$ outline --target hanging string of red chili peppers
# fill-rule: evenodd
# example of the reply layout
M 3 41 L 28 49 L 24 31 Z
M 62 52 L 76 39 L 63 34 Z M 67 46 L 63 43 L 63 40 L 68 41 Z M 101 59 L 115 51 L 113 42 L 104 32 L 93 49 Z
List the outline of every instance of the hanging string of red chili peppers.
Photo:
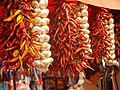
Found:
M 52 67 L 51 65 L 50 70 L 52 70 L 57 73 L 58 69 L 57 67 L 62 67 L 63 68 L 62 71 L 64 75 L 68 73 L 69 70 L 74 74 L 78 72 L 79 72 L 85 68 L 87 67 L 91 68 L 89 66 L 88 60 L 93 58 L 89 56 L 91 54 L 90 45 L 89 35 L 88 34 L 90 33 L 89 30 L 87 30 L 89 26 L 86 19 L 79 20 L 77 17 L 81 18 L 82 17 L 84 17 L 85 14 L 86 18 L 88 15 L 87 8 L 87 5 L 82 4 L 79 2 L 64 2 L 61 6 L 57 8 L 55 13 L 54 22 L 50 24 L 51 29 L 49 35 L 50 33 L 51 38 L 50 40 L 51 46 L 52 56 L 55 60 L 55 64 L 53 61 Z M 80 11 L 82 14 L 82 16 L 81 15 L 77 15 L 79 14 Z M 82 6 L 84 7 L 83 9 L 80 7 Z M 59 65 L 60 63 L 60 66 Z

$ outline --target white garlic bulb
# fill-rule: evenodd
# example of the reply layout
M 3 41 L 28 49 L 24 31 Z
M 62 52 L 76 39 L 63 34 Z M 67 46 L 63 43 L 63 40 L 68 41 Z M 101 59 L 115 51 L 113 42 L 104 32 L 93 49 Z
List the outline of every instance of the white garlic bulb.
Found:
M 88 9 L 88 6 L 83 3 L 80 3 L 79 7 L 81 8 L 79 9 Z
M 46 18 L 48 16 L 49 12 L 49 10 L 48 9 L 44 9 L 42 10 L 41 11 L 41 16 L 42 18 Z
M 44 34 L 47 34 L 48 33 L 50 29 L 49 26 L 45 25 L 46 26 L 41 26 L 42 31 L 40 31 Z
M 39 8 L 39 2 L 34 0 L 33 2 L 32 0 L 32 7 L 37 8 Z
M 87 39 L 89 39 L 89 35 L 88 34 L 84 34 L 84 37 Z
M 110 56 L 112 60 L 114 60 L 116 56 L 117 55 L 113 54 Z
M 112 33 L 109 37 L 110 39 L 114 39 L 115 35 L 113 34 Z
M 92 53 L 92 49 L 90 49 L 92 48 L 88 49 L 88 52 Z
M 113 64 L 113 60 L 108 60 L 107 64 L 108 66 L 112 66 Z
M 108 30 L 109 29 L 109 25 L 107 25 L 104 27 Z M 111 29 L 110 28 L 110 30 L 111 30 Z
M 113 24 L 114 23 L 114 19 L 112 18 L 109 19 L 109 24 Z
M 45 21 L 43 17 L 41 20 L 41 24 L 42 26 L 47 25 L 46 19 Z
M 35 17 L 35 20 L 34 25 L 37 26 L 41 26 L 41 18 L 39 17 Z
M 45 67 L 45 64 L 40 61 L 42 60 L 34 60 L 34 63 L 36 67 L 41 68 Z
M 117 60 L 113 60 L 113 64 L 117 66 L 119 66 L 119 62 Z
M 38 37 L 38 41 L 42 43 L 45 42 L 49 42 L 50 36 L 46 34 L 41 34 L 39 35 L 35 35 Z
M 85 16 L 81 19 L 83 19 L 83 23 L 87 23 L 88 21 L 88 16 Z
M 84 10 L 81 10 L 81 15 L 82 17 L 87 16 L 88 16 L 88 11 L 86 9 L 82 9 Z
M 54 59 L 50 57 L 42 60 L 41 61 L 42 63 L 47 64 L 51 64 L 54 60 Z
M 49 18 L 44 18 L 44 20 L 45 20 L 48 25 L 50 21 L 50 19 Z
M 85 35 L 86 34 L 90 34 L 90 31 L 86 29 L 82 29 Z
M 51 55 L 51 51 L 44 51 L 40 52 L 44 55 L 44 58 L 49 58 Z
M 114 34 L 114 30 L 109 30 L 107 33 L 109 34 L 107 35 Z
M 110 24 L 108 27 L 108 29 L 112 30 L 111 29 L 113 30 L 114 28 L 114 24 Z
M 43 26 L 48 24 L 45 18 L 42 18 L 41 21 L 41 25 Z
M 109 41 L 113 44 L 115 44 L 115 40 L 113 39 Z
M 41 9 L 45 9 L 48 5 L 48 0 L 40 0 L 39 5 L 39 6 Z
M 115 45 L 113 44 L 111 48 L 112 50 L 112 48 L 115 49 Z
M 113 54 L 115 54 L 115 50 L 110 50 L 110 52 L 111 56 Z
M 37 32 L 41 33 L 41 27 L 37 26 L 34 26 L 31 31 L 32 32 Z
M 45 42 L 44 41 L 43 46 L 40 47 L 39 50 L 43 51 L 47 50 L 45 51 L 50 50 L 51 46 L 49 43 Z
M 39 8 L 35 8 L 35 13 L 39 14 L 38 15 L 39 17 L 41 13 L 41 9 Z
M 87 24 L 80 24 L 80 27 L 83 29 L 88 29 L 89 27 L 89 23 L 85 23 Z
M 81 17 L 77 17 L 75 20 L 81 23 L 82 21 L 83 23 L 83 19 Z

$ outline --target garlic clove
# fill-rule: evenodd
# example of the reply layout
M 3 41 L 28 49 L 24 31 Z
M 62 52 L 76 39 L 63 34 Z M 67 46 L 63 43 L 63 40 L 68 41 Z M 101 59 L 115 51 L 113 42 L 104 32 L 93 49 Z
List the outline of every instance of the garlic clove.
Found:
M 88 16 L 88 11 L 86 9 L 82 9 L 84 10 L 81 10 L 81 16 L 83 17 Z
M 41 9 L 39 8 L 35 8 L 35 14 L 36 12 L 39 17 L 41 13 Z
M 50 22 L 50 19 L 48 18 L 43 18 L 45 19 L 47 24 L 51 23 Z
M 109 24 L 113 24 L 114 23 L 114 19 L 112 18 L 109 19 Z
M 112 54 L 111 57 L 112 60 L 114 60 L 116 56 L 115 54 Z
M 39 50 L 43 51 L 47 50 L 45 51 L 50 50 L 51 46 L 48 42 L 44 42 L 43 45 L 44 46 L 39 47 L 38 46 Z
M 87 39 L 89 39 L 89 35 L 88 34 L 84 34 L 84 37 Z
M 42 35 L 37 35 L 38 37 L 38 41 L 42 43 L 45 42 L 49 42 L 50 36 L 46 34 L 40 34 Z
M 80 24 L 80 27 L 83 29 L 88 29 L 89 27 L 89 23 L 85 23 L 87 24 Z
M 39 8 L 39 2 L 37 1 L 32 1 L 32 7 L 37 8 Z
M 110 30 L 112 29 L 113 31 L 114 27 L 114 24 L 110 24 L 108 27 L 109 31 Z
M 49 10 L 48 9 L 44 9 L 42 10 L 41 11 L 41 16 L 42 18 L 46 18 L 48 16 L 49 12 Z
M 88 19 L 88 17 L 86 16 L 82 18 L 81 17 L 77 17 L 76 20 L 77 21 L 81 23 L 87 23 Z
M 51 55 L 51 51 L 42 51 L 41 53 L 43 54 L 45 58 L 49 58 Z
M 113 60 L 113 64 L 119 66 L 119 62 L 117 60 Z
M 110 54 L 112 55 L 115 54 L 115 50 L 110 50 Z
M 107 32 L 109 35 L 111 34 L 114 34 L 114 30 L 113 29 L 111 29 L 108 31 Z
M 45 64 L 40 61 L 42 60 L 34 60 L 34 63 L 36 67 L 40 68 L 45 67 Z
M 41 24 L 42 26 L 47 25 L 47 23 L 45 19 L 43 17 L 41 20 Z
M 115 44 L 115 40 L 113 39 L 109 41 L 113 44 Z
M 106 56 L 108 57 L 106 58 L 113 60 L 115 59 L 115 54 L 110 55 L 112 54 L 110 54 Z
M 82 18 L 84 23 L 87 23 L 88 21 L 88 16 L 85 16 Z
M 48 5 L 48 0 L 40 0 L 39 5 L 39 6 L 41 9 L 45 9 Z
M 83 19 L 81 17 L 77 17 L 75 20 L 79 22 L 83 22 Z
M 114 65 L 113 64 L 113 60 L 108 60 L 107 64 L 110 66 Z
M 79 5 L 80 9 L 88 9 L 88 6 L 83 3 L 80 3 Z
M 113 44 L 111 48 L 112 50 L 112 48 L 115 49 L 115 45 Z
M 55 60 L 53 58 L 49 57 L 50 58 L 46 58 L 40 61 L 43 63 L 46 64 L 50 64 Z
M 84 34 L 90 34 L 90 31 L 86 29 L 84 29 L 83 33 L 84 31 Z
M 41 26 L 41 18 L 39 17 L 35 17 L 35 22 L 33 24 L 36 26 Z
M 41 33 L 41 27 L 37 26 L 34 26 L 31 31 L 32 32 L 37 32 Z
M 88 52 L 92 53 L 92 49 L 90 48 L 89 47 Z
M 46 26 L 41 26 L 42 32 L 43 34 L 47 34 L 48 33 L 50 29 L 49 26 L 45 25 Z
M 114 39 L 115 35 L 113 34 L 112 33 L 109 37 L 110 39 Z

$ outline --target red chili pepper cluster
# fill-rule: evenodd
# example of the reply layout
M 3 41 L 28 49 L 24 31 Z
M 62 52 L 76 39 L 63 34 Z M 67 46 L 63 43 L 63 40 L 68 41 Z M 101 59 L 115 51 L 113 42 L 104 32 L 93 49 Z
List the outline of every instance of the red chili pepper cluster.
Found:
M 52 63 L 54 64 L 49 68 L 52 70 L 56 72 L 60 70 L 57 69 L 60 67 L 64 68 L 61 71 L 65 74 L 67 74 L 69 70 L 73 73 L 73 74 L 78 73 L 79 70 L 83 70 L 84 68 L 89 67 L 88 59 L 94 59 L 92 58 L 85 53 L 86 49 L 90 48 L 88 46 L 84 46 L 85 42 L 83 38 L 84 37 L 83 32 L 80 26 L 80 24 L 84 24 L 81 22 L 79 22 L 74 19 L 76 18 L 75 14 L 78 10 L 79 12 L 78 8 L 79 2 L 65 2 L 61 5 L 63 6 L 58 7 L 58 8 L 55 13 L 55 15 L 54 22 L 50 24 L 51 29 L 50 34 L 51 38 L 50 42 L 52 47 L 51 46 L 52 56 L 55 60 L 56 61 Z
M 108 51 L 109 53 L 109 49 L 106 48 L 109 47 L 110 47 L 109 41 L 107 39 L 108 37 L 106 25 L 107 25 L 105 22 L 105 20 L 109 20 L 112 16 L 108 10 L 107 12 L 107 9 L 100 8 L 96 8 L 94 11 L 95 13 L 90 12 L 91 14 L 89 22 L 91 24 L 90 26 L 91 34 L 90 32 L 91 43 L 93 51 L 93 56 L 98 58 L 101 59 L 103 58 L 101 57 L 106 57 L 107 53 Z
M 34 56 L 33 52 L 31 51 L 34 49 L 31 49 L 33 46 L 30 46 L 34 44 L 34 46 L 35 46 L 35 43 L 38 44 L 40 43 L 33 42 L 31 34 L 31 29 L 32 27 L 30 26 L 31 24 L 34 20 L 32 20 L 34 17 L 34 10 L 30 4 L 30 0 L 4 0 L 4 2 L 0 2 L 0 7 L 2 7 L 1 13 L 0 24 L 1 24 L 0 29 L 0 57 L 2 57 L 3 69 L 6 68 L 9 70 L 13 69 L 17 69 L 22 66 L 25 70 L 26 71 L 28 70 L 29 66 L 33 66 Z M 27 71 L 26 74 L 28 74 Z M 35 51 L 35 47 L 34 47 L 34 48 Z M 31 50 L 28 50 L 29 49 Z

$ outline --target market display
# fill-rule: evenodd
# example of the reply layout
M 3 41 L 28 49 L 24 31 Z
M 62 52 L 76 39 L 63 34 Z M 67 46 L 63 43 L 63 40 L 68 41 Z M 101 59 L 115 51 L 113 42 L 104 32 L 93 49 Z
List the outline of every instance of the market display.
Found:
M 42 73 L 46 73 L 49 70 L 52 74 L 56 75 L 60 72 L 62 77 L 70 76 L 74 76 L 79 74 L 79 78 L 83 72 L 85 68 L 90 68 L 90 62 L 94 62 L 95 59 L 99 65 L 103 61 L 105 62 L 106 66 L 119 65 L 118 61 L 120 56 L 120 22 L 114 16 L 109 9 L 100 7 L 91 6 L 82 2 L 74 0 L 4 0 L 0 2 L 0 9 L 1 7 L 0 14 L 0 63 L 1 65 L 0 72 L 2 79 L 4 76 L 11 79 L 11 77 L 13 74 L 12 80 L 13 78 L 14 89 L 18 88 L 22 90 L 24 88 L 29 89 L 28 82 L 26 86 L 22 81 L 16 87 L 16 74 L 20 81 L 23 74 L 28 77 L 33 75 L 35 71 L 40 81 L 42 85 Z M 8 72 L 12 71 L 12 75 Z M 78 82 L 81 83 L 80 79 Z M 119 16 L 116 17 L 120 18 Z M 34 71 L 33 73 L 32 68 Z

